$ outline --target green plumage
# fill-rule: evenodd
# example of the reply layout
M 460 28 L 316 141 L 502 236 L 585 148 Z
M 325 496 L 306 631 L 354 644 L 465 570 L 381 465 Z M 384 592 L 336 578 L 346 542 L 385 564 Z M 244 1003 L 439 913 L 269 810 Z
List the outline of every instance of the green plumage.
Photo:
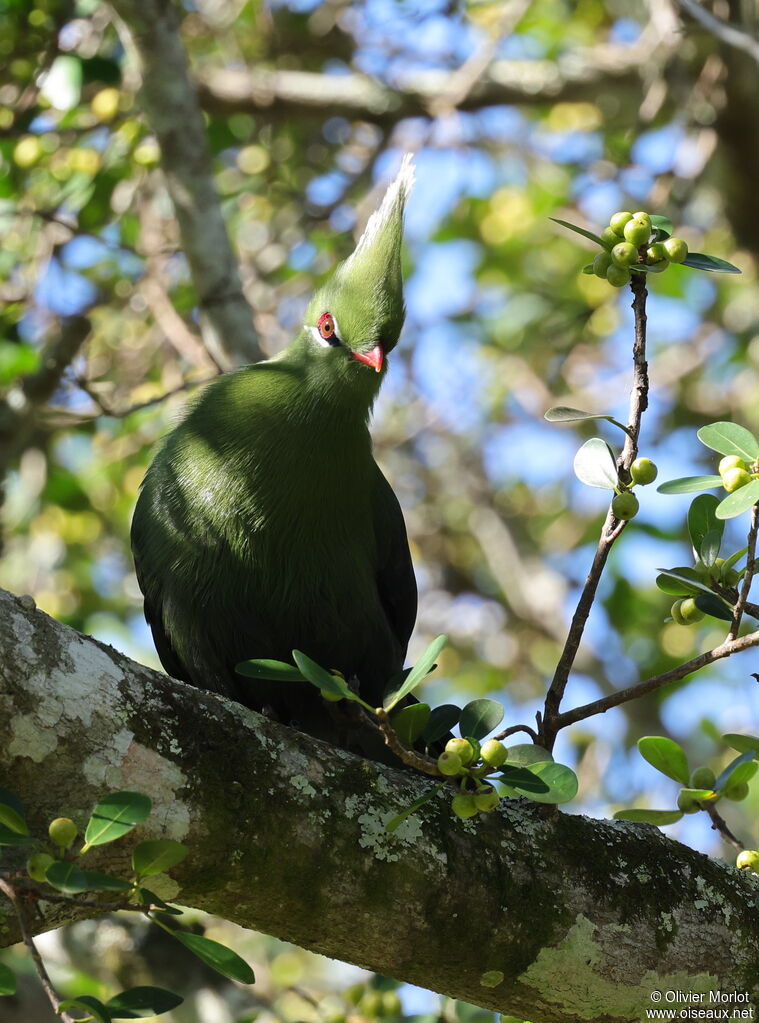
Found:
M 200 394 L 181 423 L 167 437 L 148 470 L 135 512 L 131 536 L 137 572 L 159 656 L 170 675 L 220 693 L 325 737 L 335 738 L 328 707 L 311 686 L 249 681 L 234 673 L 236 663 L 255 656 L 290 661 L 293 648 L 302 650 L 324 666 L 359 680 L 362 696 L 377 706 L 388 677 L 401 669 L 416 612 L 416 589 L 402 515 L 396 497 L 373 459 L 367 421 L 384 372 L 384 357 L 396 344 L 404 318 L 400 256 L 403 209 L 412 178 L 410 162 L 406 161 L 354 252 L 310 303 L 304 327 L 289 348 L 275 358 L 219 377 Z

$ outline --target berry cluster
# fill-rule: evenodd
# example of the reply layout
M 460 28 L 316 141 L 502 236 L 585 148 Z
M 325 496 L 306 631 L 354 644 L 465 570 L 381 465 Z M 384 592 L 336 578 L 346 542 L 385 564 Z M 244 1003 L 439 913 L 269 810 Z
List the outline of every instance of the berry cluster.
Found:
M 473 738 L 452 738 L 447 742 L 444 752 L 438 757 L 438 767 L 441 773 L 448 777 L 461 776 L 461 788 L 452 801 L 452 812 L 460 818 L 470 818 L 481 812 L 489 812 L 499 804 L 500 797 L 494 787 L 486 781 L 486 777 L 504 764 L 508 757 L 508 752 L 501 742 L 495 739 L 488 740 L 481 745 Z
M 719 472 L 725 490 L 730 493 L 740 489 L 750 483 L 752 479 L 759 478 L 757 472 L 756 465 L 750 465 L 743 459 L 738 456 L 729 455 L 722 458 L 719 464 Z
M 671 263 L 681 263 L 688 257 L 688 246 L 682 239 L 675 237 L 665 237 L 661 241 L 657 240 L 659 233 L 652 223 L 650 215 L 644 211 L 633 213 L 621 210 L 612 216 L 608 225 L 600 234 L 605 249 L 595 257 L 592 265 L 595 275 L 606 280 L 615 287 L 622 287 L 631 281 L 631 271 L 643 266 L 663 270 Z
M 638 498 L 630 488 L 635 485 L 646 485 L 652 483 L 658 475 L 658 469 L 654 462 L 647 458 L 643 457 L 634 460 L 630 467 L 631 486 L 619 490 L 612 502 L 612 511 L 616 518 L 623 520 L 629 520 L 637 515 L 639 508 Z

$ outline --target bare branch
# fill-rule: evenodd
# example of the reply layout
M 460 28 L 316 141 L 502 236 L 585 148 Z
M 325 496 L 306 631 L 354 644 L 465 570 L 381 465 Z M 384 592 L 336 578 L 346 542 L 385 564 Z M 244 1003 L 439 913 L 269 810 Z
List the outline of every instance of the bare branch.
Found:
M 175 208 L 183 245 L 199 300 L 202 334 L 206 345 L 217 363 L 227 366 L 234 360 L 255 361 L 263 357 L 253 325 L 251 310 L 243 296 L 237 262 L 231 247 L 214 183 L 211 158 L 202 115 L 179 34 L 179 24 L 175 4 L 163 0 L 114 0 L 113 6 L 121 20 L 119 27 L 125 44 L 138 55 L 142 80 L 141 97 L 149 122 L 159 142 L 168 190 Z
M 751 523 L 748 535 L 747 546 L 747 565 L 740 589 L 733 610 L 733 617 L 729 635 L 732 640 L 737 637 L 744 612 L 753 613 L 754 605 L 749 605 L 748 600 L 755 568 L 755 558 L 757 539 L 757 534 L 759 530 L 759 504 L 755 504 L 752 509 Z
M 732 832 L 724 819 L 712 803 L 702 803 L 701 805 L 712 821 L 712 829 L 717 831 L 722 835 L 723 839 L 740 852 L 746 847 Z
M 696 0 L 675 0 L 683 9 L 714 36 L 729 47 L 743 51 L 750 55 L 759 64 L 759 42 L 745 32 L 721 20 L 708 11 Z

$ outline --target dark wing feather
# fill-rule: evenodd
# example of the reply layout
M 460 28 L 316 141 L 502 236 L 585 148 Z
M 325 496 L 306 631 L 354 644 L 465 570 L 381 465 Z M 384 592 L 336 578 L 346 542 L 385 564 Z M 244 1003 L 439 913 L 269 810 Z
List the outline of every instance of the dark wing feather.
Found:
M 403 515 L 395 493 L 377 466 L 374 505 L 374 524 L 378 557 L 377 584 L 381 602 L 388 620 L 401 648 L 403 658 L 415 623 L 417 608 L 417 589 Z

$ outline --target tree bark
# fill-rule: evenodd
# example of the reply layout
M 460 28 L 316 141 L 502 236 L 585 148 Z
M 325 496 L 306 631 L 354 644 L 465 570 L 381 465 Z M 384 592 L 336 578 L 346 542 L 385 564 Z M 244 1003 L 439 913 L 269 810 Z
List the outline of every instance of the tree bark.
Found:
M 94 802 L 107 791 L 127 789 L 145 792 L 153 799 L 153 813 L 137 831 L 93 856 L 96 869 L 126 869 L 129 845 L 144 837 L 171 837 L 188 843 L 191 853 L 158 893 L 300 945 L 492 1009 L 545 1023 L 640 1021 L 660 991 L 707 993 L 718 990 L 753 999 L 759 991 L 759 881 L 667 839 L 653 826 L 588 819 L 513 800 L 471 822 L 452 817 L 447 792 L 441 792 L 389 835 L 383 825 L 428 789 L 430 780 L 361 759 L 266 719 L 234 703 L 168 678 L 45 616 L 26 599 L 0 591 L 0 783 L 18 794 L 38 835 L 53 816 L 68 815 L 83 825 Z M 59 905 L 37 927 L 46 930 L 78 915 Z M 8 915 L 0 928 L 0 945 L 15 940 Z M 7 865 L 14 850 L 3 850 Z

